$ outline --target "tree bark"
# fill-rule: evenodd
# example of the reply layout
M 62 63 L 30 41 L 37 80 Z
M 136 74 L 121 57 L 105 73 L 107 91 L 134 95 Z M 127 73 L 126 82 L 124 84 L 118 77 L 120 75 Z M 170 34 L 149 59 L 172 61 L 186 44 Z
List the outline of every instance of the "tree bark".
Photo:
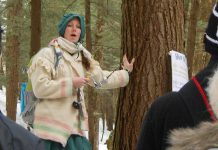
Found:
M 193 65 L 192 74 L 195 74 L 204 68 L 208 63 L 210 59 L 211 55 L 205 52 L 204 43 L 202 42 L 203 40 L 205 29 L 206 28 L 198 27 L 197 28 L 197 33 L 196 48 L 194 56 L 194 61 Z M 216 0 L 201 0 L 200 11 L 200 15 L 199 20 L 206 23 L 205 24 L 209 23 L 208 22 L 208 20 L 214 5 L 216 2 Z
M 86 27 L 86 47 L 91 53 L 92 51 L 92 45 L 91 41 L 92 43 L 91 36 L 91 16 L 90 7 L 91 3 L 90 5 L 90 0 L 85 0 L 85 13 Z
M 189 74 L 189 78 L 193 77 L 192 76 L 193 61 L 195 49 L 196 37 L 196 32 L 198 19 L 200 6 L 201 0 L 192 0 L 191 7 L 190 18 L 188 28 L 187 45 L 186 53 L 187 53 L 188 70 Z
M 41 0 L 31 0 L 31 46 L 30 57 L 31 57 L 39 51 L 41 44 L 40 37 L 41 39 Z
M 22 1 L 20 0 L 16 0 L 12 2 L 10 0 L 7 2 L 8 8 L 7 22 L 6 47 L 6 74 L 7 78 L 6 93 L 6 106 L 7 116 L 13 120 L 16 120 L 16 114 L 18 90 L 18 86 L 19 75 L 18 71 L 19 66 L 20 44 L 19 39 L 20 35 L 19 30 L 19 22 L 21 18 L 22 12 Z
M 95 113 L 97 106 L 96 102 L 97 96 L 96 92 L 90 87 L 89 86 L 87 90 L 88 100 L 88 106 L 89 124 L 89 140 L 92 145 L 92 149 L 94 150 L 98 150 L 98 124 L 99 124 L 98 120 L 95 115 Z M 91 29 L 91 25 L 90 27 L 91 21 L 90 3 L 90 0 L 86 0 L 85 3 L 85 9 L 86 27 L 86 48 L 92 53 L 93 53 L 92 48 Z
M 170 68 L 169 51 L 172 50 L 183 51 L 184 35 L 184 8 L 182 0 L 170 0 L 166 1 L 162 0 L 147 1 L 143 0 L 123 0 L 122 3 L 122 46 L 122 50 L 123 54 L 126 53 L 129 60 L 134 57 L 136 58 L 133 71 L 130 76 L 130 80 L 128 86 L 121 89 L 117 109 L 117 114 L 113 145 L 113 150 L 131 150 L 135 149 L 138 135 L 139 135 L 140 127 L 143 117 L 151 103 L 158 97 L 171 90 Z
M 3 57 L 2 52 L 2 37 L 3 29 L 1 27 L 1 22 L 0 24 L 0 75 L 4 76 L 2 75 L 4 75 L 3 64 L 3 60 L 2 55 Z M 3 84 L 1 82 L 0 84 L 0 90 L 2 90 L 2 88 Z

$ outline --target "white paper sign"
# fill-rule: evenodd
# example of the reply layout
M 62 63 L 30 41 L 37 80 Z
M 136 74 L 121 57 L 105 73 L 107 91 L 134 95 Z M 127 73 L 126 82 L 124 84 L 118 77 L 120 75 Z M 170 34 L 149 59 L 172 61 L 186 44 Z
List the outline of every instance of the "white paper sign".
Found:
M 184 54 L 177 52 L 173 50 L 168 53 L 171 55 L 171 59 L 172 75 L 172 91 L 176 91 L 180 90 L 181 87 L 188 82 L 189 78 L 188 80 L 188 73 L 187 60 Z

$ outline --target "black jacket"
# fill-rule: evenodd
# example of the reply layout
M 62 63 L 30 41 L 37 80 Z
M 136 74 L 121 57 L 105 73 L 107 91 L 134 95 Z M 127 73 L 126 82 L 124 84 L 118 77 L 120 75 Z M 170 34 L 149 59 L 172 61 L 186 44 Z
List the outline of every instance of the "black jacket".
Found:
M 161 97 L 154 101 L 145 117 L 140 134 L 137 145 L 137 150 L 165 150 L 169 145 L 167 140 L 168 140 L 169 131 L 176 128 L 183 127 L 193 127 L 197 125 L 203 121 L 212 121 L 209 112 L 208 112 L 201 94 L 199 90 L 193 80 L 191 80 L 182 87 L 180 91 L 176 92 L 171 92 Z M 218 62 L 218 57 L 212 57 L 207 67 L 196 75 L 195 77 L 200 84 L 205 94 L 207 95 L 205 90 L 207 86 L 209 77 L 210 77 L 214 74 L 214 70 L 217 68 Z
M 25 129 L 11 120 L 4 116 L 0 110 L 0 150 L 44 150 L 44 143 L 38 138 L 29 131 Z

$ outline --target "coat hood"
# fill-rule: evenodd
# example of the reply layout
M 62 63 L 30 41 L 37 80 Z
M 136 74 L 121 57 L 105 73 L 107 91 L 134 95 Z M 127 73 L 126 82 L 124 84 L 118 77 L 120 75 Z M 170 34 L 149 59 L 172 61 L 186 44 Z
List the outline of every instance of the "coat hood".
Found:
M 208 150 L 214 148 L 218 149 L 218 123 L 204 122 L 195 128 L 183 128 L 172 130 L 170 135 L 169 138 L 169 142 L 171 146 L 166 150 Z

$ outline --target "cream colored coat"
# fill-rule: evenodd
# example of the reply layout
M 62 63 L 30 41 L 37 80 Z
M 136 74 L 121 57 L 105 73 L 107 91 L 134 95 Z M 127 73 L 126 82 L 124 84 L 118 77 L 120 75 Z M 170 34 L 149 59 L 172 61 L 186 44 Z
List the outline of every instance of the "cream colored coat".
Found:
M 91 58 L 90 59 L 92 69 L 87 72 L 82 65 L 80 52 L 70 56 L 69 52 L 62 48 L 60 48 L 62 53 L 62 57 L 56 70 L 54 68 L 55 58 L 54 60 L 55 55 L 54 50 L 48 47 L 40 50 L 34 57 L 31 65 L 28 71 L 29 78 L 31 79 L 33 90 L 35 94 L 40 100 L 36 107 L 35 113 L 34 128 L 34 133 L 38 136 L 43 139 L 47 139 L 61 143 L 64 147 L 66 145 L 67 141 L 71 134 L 76 134 L 84 136 L 84 132 L 82 131 L 88 130 L 88 117 L 86 109 L 84 99 L 82 102 L 82 106 L 84 115 L 84 119 L 80 119 L 78 112 L 79 111 L 72 106 L 73 101 L 77 101 L 77 89 L 73 88 L 73 77 L 85 77 L 90 74 L 97 82 L 101 81 L 112 72 L 102 70 L 98 62 Z M 128 84 L 129 78 L 127 71 L 123 70 L 119 70 L 114 72 L 109 78 L 105 84 L 103 84 L 101 88 L 107 89 L 123 87 Z M 78 47 L 72 43 L 71 48 L 76 51 Z M 92 81 L 91 79 L 89 85 L 93 85 Z M 81 90 L 83 96 L 83 87 Z

